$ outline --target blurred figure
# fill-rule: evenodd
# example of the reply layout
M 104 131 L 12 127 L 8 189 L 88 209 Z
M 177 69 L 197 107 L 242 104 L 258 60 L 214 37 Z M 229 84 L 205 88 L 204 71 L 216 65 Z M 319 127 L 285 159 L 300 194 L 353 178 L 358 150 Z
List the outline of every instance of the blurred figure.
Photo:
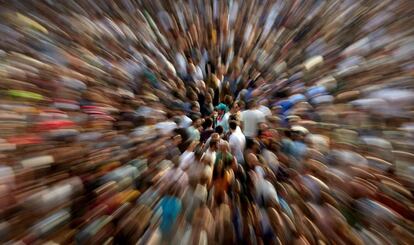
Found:
M 413 3 L 407 0 L 383 1 L 255 1 L 123 1 L 3 1 L 0 13 L 0 212 L 0 244 L 413 244 L 414 198 L 414 82 Z

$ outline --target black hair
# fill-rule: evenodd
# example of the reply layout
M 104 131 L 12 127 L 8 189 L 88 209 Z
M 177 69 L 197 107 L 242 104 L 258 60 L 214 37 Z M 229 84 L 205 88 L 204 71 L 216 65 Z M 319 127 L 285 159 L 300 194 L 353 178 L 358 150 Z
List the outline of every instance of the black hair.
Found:
M 247 104 L 247 108 L 250 109 L 254 108 L 254 106 L 255 106 L 257 102 L 253 99 L 252 99 L 248 101 Z
M 231 107 L 233 104 L 233 100 L 232 96 L 228 95 L 227 94 L 224 98 L 224 102 L 223 100 L 224 104 L 225 104 L 229 107 Z
M 254 146 L 260 145 L 258 141 L 255 139 L 251 140 L 246 140 L 246 149 L 253 149 Z
M 229 123 L 229 128 L 233 130 L 236 130 L 238 125 L 236 121 L 231 120 Z
M 284 98 L 288 96 L 288 92 L 285 88 L 285 90 L 278 90 L 272 95 L 276 98 Z
M 224 130 L 222 126 L 220 125 L 219 125 L 215 127 L 215 132 L 219 134 L 220 136 L 224 131 Z
M 210 118 L 206 118 L 203 124 L 203 128 L 206 129 L 212 126 L 213 124 L 213 120 Z
M 286 137 L 291 138 L 292 134 L 293 133 L 289 130 L 287 130 L 284 132 Z
M 195 114 L 193 114 L 193 116 L 192 114 L 190 118 L 193 122 L 194 124 L 195 122 L 195 121 L 201 118 L 201 117 Z
M 214 149 L 217 149 L 218 145 L 219 142 L 217 141 L 211 140 L 209 144 L 210 149 L 211 148 L 213 147 L 217 147 Z
M 204 152 L 203 153 L 201 145 L 197 145 L 195 148 L 194 153 L 195 158 L 197 159 L 201 159 L 202 156 Z
M 229 117 L 229 121 L 237 121 L 237 115 L 230 115 Z

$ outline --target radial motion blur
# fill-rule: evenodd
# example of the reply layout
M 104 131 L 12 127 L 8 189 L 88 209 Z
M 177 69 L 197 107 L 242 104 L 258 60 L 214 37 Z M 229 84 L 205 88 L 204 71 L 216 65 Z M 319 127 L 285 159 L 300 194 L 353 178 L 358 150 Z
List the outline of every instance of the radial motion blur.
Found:
M 34 0 L 9 0 L 0 2 L 0 244 L 120 244 L 156 245 L 219 244 L 274 245 L 283 244 L 305 245 L 344 244 L 414 244 L 414 0 Z

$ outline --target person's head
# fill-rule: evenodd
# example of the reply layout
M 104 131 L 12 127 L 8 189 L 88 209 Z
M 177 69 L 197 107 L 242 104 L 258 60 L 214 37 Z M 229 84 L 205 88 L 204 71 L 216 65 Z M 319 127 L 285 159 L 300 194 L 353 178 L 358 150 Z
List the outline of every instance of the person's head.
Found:
M 177 123 L 175 124 L 180 125 L 182 121 L 182 118 L 178 116 L 174 116 L 172 119 L 174 123 Z
M 177 134 L 179 135 L 175 135 L 172 139 L 174 145 L 178 145 L 182 142 L 182 138 L 181 135 Z
M 247 155 L 246 160 L 247 164 L 252 167 L 253 167 L 259 164 L 259 161 L 256 155 L 252 153 L 251 153 Z
M 259 124 L 259 130 L 262 132 L 266 131 L 267 129 L 268 131 L 269 126 L 265 123 L 263 122 Z
M 222 126 L 221 125 L 217 125 L 219 126 L 216 126 L 215 131 L 219 136 L 223 134 L 224 130 Z
M 224 153 L 229 152 L 230 150 L 229 143 L 225 141 L 224 141 L 222 142 L 221 142 L 219 146 L 219 150 Z
M 217 150 L 218 148 L 218 144 L 220 140 L 220 137 L 218 133 L 213 133 L 211 136 L 211 138 L 209 148 L 211 148 L 213 150 Z
M 201 126 L 202 120 L 200 117 L 194 116 L 192 120 L 193 120 L 193 123 L 192 123 L 195 128 L 197 128 Z
M 193 101 L 191 104 L 191 110 L 195 112 L 200 112 L 200 106 L 198 102 L 197 101 Z
M 231 112 L 234 113 L 238 112 L 239 110 L 240 112 L 240 104 L 239 106 L 240 101 L 237 101 L 233 103 L 231 108 Z
M 253 100 L 249 100 L 247 104 L 247 109 L 254 109 L 255 108 L 257 103 L 256 102 L 256 101 L 252 99 Z
M 258 141 L 256 140 L 249 140 L 251 141 L 246 141 L 246 149 L 249 149 L 256 153 L 258 153 L 260 149 L 260 145 Z
M 192 89 L 188 90 L 187 95 L 187 97 L 192 101 L 196 101 L 198 100 L 198 96 L 197 95 L 194 91 L 195 90 Z
M 202 146 L 201 148 L 199 144 L 194 150 L 194 156 L 197 161 L 200 161 L 203 155 Z
M 233 104 L 233 100 L 232 96 L 228 95 L 227 94 L 224 98 L 224 102 L 223 100 L 224 104 L 226 104 L 227 106 L 231 106 Z
M 241 110 L 244 110 L 246 107 L 245 102 L 241 100 L 240 99 L 237 103 L 239 108 L 239 112 Z
M 205 101 L 207 104 L 212 103 L 212 97 L 211 93 L 207 93 L 205 96 Z
M 291 129 L 291 131 L 292 139 L 298 141 L 304 141 L 305 137 L 308 135 L 309 131 L 305 128 L 301 126 L 293 126 Z
M 211 98 L 214 97 L 214 89 L 210 87 L 208 91 L 209 94 Z
M 218 110 L 218 115 L 224 115 L 228 110 L 228 108 L 226 104 L 222 103 L 220 103 L 216 108 L 217 112 Z
M 260 102 L 260 104 L 264 106 L 268 106 L 269 102 L 267 99 L 262 99 Z
M 238 122 L 239 121 L 239 117 L 237 115 L 233 114 L 232 114 L 230 115 L 229 116 L 228 120 L 229 122 L 232 121 Z
M 233 132 L 237 129 L 238 125 L 236 121 L 233 120 L 229 122 L 229 127 L 232 132 Z
M 282 107 L 280 106 L 272 106 L 271 109 L 272 114 L 276 115 L 280 114 L 281 110 L 282 112 Z
M 206 118 L 203 124 L 203 128 L 206 129 L 211 128 L 213 125 L 213 120 L 210 118 Z

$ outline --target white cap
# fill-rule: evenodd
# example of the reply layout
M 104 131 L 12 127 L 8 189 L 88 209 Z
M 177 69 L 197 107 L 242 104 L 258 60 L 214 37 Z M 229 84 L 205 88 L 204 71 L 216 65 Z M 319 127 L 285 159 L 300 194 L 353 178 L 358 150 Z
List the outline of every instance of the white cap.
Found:
M 305 127 L 297 125 L 293 126 L 291 128 L 292 131 L 295 131 L 306 135 L 307 134 L 309 133 L 308 129 L 305 128 Z

